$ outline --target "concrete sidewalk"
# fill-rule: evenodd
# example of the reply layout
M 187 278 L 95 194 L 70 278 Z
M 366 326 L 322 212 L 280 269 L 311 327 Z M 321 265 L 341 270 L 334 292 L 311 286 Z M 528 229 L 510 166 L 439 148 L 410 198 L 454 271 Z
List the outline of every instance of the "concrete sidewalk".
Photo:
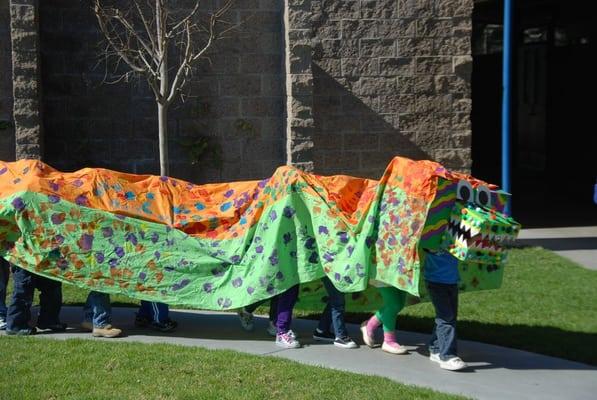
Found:
M 472 367 L 462 372 L 444 371 L 428 360 L 424 344 L 428 339 L 428 335 L 399 331 L 399 341 L 410 349 L 410 354 L 399 356 L 386 354 L 379 349 L 370 349 L 365 346 L 352 350 L 340 349 L 328 344 L 321 344 L 310 339 L 317 321 L 297 320 L 293 321 L 293 328 L 303 344 L 303 348 L 289 350 L 276 347 L 273 339 L 265 334 L 266 318 L 256 318 L 256 331 L 248 333 L 241 330 L 236 314 L 211 312 L 173 311 L 171 316 L 179 322 L 179 329 L 170 335 L 136 329 L 132 324 L 135 310 L 128 308 L 113 308 L 114 325 L 123 328 L 128 336 L 118 339 L 94 339 L 90 334 L 71 329 L 61 334 L 39 334 L 38 338 L 59 339 L 80 338 L 96 340 L 166 343 L 215 349 L 226 349 L 259 355 L 282 357 L 302 363 L 366 374 L 378 375 L 403 383 L 427 387 L 443 392 L 453 393 L 481 399 L 588 399 L 597 397 L 597 368 L 583 364 L 517 350 L 467 341 L 459 341 L 459 353 Z M 81 307 L 63 307 L 62 320 L 73 327 L 77 327 L 81 318 Z M 357 325 L 349 325 L 350 334 L 361 342 Z
M 552 251 L 577 263 L 589 269 L 597 270 L 597 226 L 587 226 L 585 227 L 569 227 L 526 229 L 522 230 L 517 241 L 518 245 L 531 246 L 539 246 Z

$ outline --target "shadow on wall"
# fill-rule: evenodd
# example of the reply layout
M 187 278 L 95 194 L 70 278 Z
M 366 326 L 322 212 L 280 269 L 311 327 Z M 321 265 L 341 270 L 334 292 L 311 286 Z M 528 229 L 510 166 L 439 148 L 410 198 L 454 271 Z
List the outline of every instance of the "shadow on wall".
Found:
M 314 85 L 313 113 L 315 125 L 314 144 L 314 156 L 315 172 L 322 174 L 344 174 L 379 179 L 391 159 L 398 155 L 418 160 L 433 158 L 414 142 L 415 132 L 401 132 L 398 128 L 398 114 L 383 114 L 373 109 L 375 107 L 381 110 L 387 106 L 395 108 L 397 106 L 378 104 L 382 100 L 376 96 L 357 96 L 351 89 L 359 84 L 356 78 L 348 77 L 334 78 L 315 63 L 312 66 Z M 371 105 L 364 102 L 371 100 Z

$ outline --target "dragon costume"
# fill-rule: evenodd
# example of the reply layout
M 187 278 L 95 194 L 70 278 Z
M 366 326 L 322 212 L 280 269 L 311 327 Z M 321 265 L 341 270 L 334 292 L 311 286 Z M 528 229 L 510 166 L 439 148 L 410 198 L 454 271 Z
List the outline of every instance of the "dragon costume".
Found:
M 342 292 L 363 292 L 371 279 L 415 295 L 420 296 L 421 249 L 444 247 L 462 261 L 461 270 L 463 290 L 493 288 L 500 285 L 505 257 L 501 243 L 516 237 L 520 225 L 501 213 L 507 196 L 469 176 L 449 171 L 437 163 L 395 157 L 379 181 L 345 176 L 319 176 L 286 166 L 278 168 L 270 178 L 259 181 L 198 185 L 168 177 L 128 174 L 102 169 L 87 168 L 71 173 L 60 172 L 37 160 L 0 162 L 0 256 L 29 271 L 79 287 L 109 293 L 118 293 L 134 298 L 213 310 L 222 310 L 241 307 L 283 292 L 298 283 L 317 282 L 326 274 Z M 318 284 L 312 283 L 310 290 L 315 294 Z M 367 297 L 355 296 L 355 303 Z

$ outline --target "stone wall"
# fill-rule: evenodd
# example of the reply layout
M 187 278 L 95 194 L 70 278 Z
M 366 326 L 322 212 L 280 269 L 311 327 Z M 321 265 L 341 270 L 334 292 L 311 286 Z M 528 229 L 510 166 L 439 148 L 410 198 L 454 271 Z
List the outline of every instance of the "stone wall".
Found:
M 434 159 L 451 168 L 467 171 L 470 167 L 470 77 L 472 62 L 470 51 L 472 0 L 346 0 L 324 1 L 312 1 L 314 38 L 313 62 L 315 135 L 313 139 L 315 151 L 313 160 L 316 171 L 327 174 L 343 173 L 371 177 L 378 177 L 394 154 L 419 159 Z
M 10 10 L 8 1 L 2 1 L 0 4 L 0 160 L 6 160 L 10 161 L 14 160 L 15 143 L 14 142 L 14 125 L 12 121 L 12 109 L 13 105 L 12 88 L 12 67 L 10 25 Z
M 234 36 L 219 43 L 210 61 L 196 68 L 184 102 L 172 106 L 169 116 L 171 175 L 199 182 L 258 178 L 270 175 L 277 166 L 286 163 L 323 174 L 347 174 L 377 178 L 392 157 L 398 155 L 421 159 L 435 159 L 452 169 L 470 170 L 470 126 L 471 22 L 472 0 L 239 0 L 230 18 L 245 25 Z M 31 96 L 30 100 L 16 98 L 14 108 L 19 114 L 28 106 L 35 106 L 35 98 L 43 88 L 43 102 L 38 104 L 38 116 L 44 114 L 36 136 L 45 138 L 44 160 L 65 171 L 86 166 L 106 167 L 136 173 L 158 173 L 156 105 L 144 81 L 103 84 L 106 69 L 99 61 L 101 37 L 87 1 L 67 0 L 52 2 L 33 0 L 11 0 L 11 4 L 38 5 L 42 85 L 15 75 L 15 95 Z M 222 146 L 222 167 L 217 169 L 204 153 L 205 164 L 192 164 L 192 153 L 203 136 Z M 38 68 L 40 63 L 27 57 L 35 52 L 36 44 L 25 54 L 28 36 L 13 35 L 13 65 L 19 73 L 23 60 Z M 10 118 L 5 104 L 10 102 L 10 83 L 3 74 L 0 89 L 0 117 Z M 10 131 L 0 131 L 0 148 L 4 158 L 11 158 Z M 14 14 L 15 29 L 31 27 L 30 13 Z M 19 115 L 15 115 L 17 148 L 36 135 L 19 135 Z M 0 35 L 6 35 L 7 6 L 0 6 Z M 192 2 L 180 0 L 176 3 L 182 10 Z M 222 2 L 215 0 L 201 3 L 209 7 Z
M 204 62 L 196 69 L 184 103 L 179 101 L 171 107 L 169 116 L 171 175 L 198 182 L 260 178 L 271 174 L 275 168 L 285 162 L 283 47 L 282 5 L 277 0 L 239 1 L 229 20 L 246 22 L 233 37 L 219 42 L 211 58 L 212 64 Z M 152 95 L 144 82 L 123 82 L 111 85 L 103 84 L 105 65 L 98 62 L 100 36 L 96 21 L 86 1 L 64 0 L 59 2 L 42 2 L 40 6 L 46 146 L 45 161 L 62 169 L 73 169 L 85 166 L 103 166 L 136 173 L 159 173 L 157 139 L 157 109 Z M 191 154 L 197 147 L 198 139 L 206 136 L 222 147 L 222 168 L 215 167 L 206 154 L 204 163 L 192 165 Z M 210 6 L 216 2 L 201 2 Z

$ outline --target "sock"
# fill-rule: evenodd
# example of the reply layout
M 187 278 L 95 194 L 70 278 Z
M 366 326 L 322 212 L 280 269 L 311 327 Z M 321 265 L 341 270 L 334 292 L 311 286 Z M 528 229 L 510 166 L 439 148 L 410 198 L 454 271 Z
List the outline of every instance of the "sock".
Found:
M 384 342 L 389 344 L 396 343 L 396 336 L 395 332 L 384 332 Z

